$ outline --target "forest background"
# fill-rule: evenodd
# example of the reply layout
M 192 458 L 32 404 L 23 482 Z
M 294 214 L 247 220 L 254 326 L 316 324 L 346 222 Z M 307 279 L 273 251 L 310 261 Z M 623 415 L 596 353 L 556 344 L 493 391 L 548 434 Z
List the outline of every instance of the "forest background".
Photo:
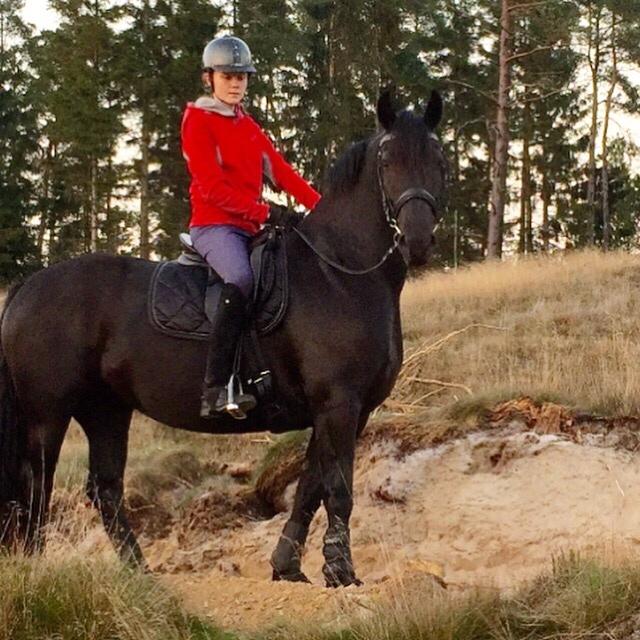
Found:
M 156 258 L 174 257 L 189 216 L 188 177 L 180 149 L 180 120 L 185 104 L 202 93 L 200 71 L 202 46 L 215 35 L 232 33 L 248 40 L 259 72 L 251 79 L 247 109 L 271 134 L 286 157 L 320 190 L 329 165 L 349 144 L 375 132 L 375 102 L 382 88 L 395 85 L 398 105 L 421 108 L 434 87 L 445 99 L 445 118 L 440 134 L 450 162 L 448 212 L 438 231 L 437 264 L 451 267 L 508 253 L 550 252 L 591 245 L 634 249 L 640 246 L 640 152 L 631 135 L 616 134 L 615 116 L 640 113 L 640 0 L 231 0 L 49 0 L 57 19 L 54 28 L 39 30 L 23 20 L 23 0 L 0 0 L 0 281 L 6 282 L 31 271 L 82 252 L 101 251 Z

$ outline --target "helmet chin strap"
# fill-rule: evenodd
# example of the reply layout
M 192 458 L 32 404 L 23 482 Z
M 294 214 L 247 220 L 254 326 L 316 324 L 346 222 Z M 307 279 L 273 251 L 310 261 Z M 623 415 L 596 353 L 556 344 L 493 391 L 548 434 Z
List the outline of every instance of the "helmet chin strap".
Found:
M 209 69 L 208 74 L 209 83 L 211 96 L 213 97 L 215 96 L 214 89 L 213 70 Z

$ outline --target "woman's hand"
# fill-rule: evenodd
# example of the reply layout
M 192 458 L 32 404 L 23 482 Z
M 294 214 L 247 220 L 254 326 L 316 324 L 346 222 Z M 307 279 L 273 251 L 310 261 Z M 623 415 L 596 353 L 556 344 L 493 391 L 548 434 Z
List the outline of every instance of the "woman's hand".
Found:
M 290 210 L 287 208 L 281 205 L 270 203 L 270 211 L 266 223 L 275 226 L 290 229 L 297 226 L 304 218 L 305 214 Z

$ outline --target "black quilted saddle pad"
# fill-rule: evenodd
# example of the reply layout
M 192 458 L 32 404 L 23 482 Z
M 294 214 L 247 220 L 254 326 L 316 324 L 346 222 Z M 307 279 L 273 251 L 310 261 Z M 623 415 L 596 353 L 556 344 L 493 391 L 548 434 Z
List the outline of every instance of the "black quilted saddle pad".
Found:
M 166 334 L 181 338 L 207 340 L 211 330 L 211 316 L 219 298 L 222 282 L 219 276 L 209 268 L 202 266 L 187 266 L 174 261 L 160 263 L 155 269 L 149 289 L 148 310 L 149 319 L 152 325 Z M 284 245 L 274 239 L 255 249 L 252 255 L 252 265 L 258 289 L 254 294 L 254 326 L 261 335 L 276 329 L 284 316 L 288 299 L 286 256 Z

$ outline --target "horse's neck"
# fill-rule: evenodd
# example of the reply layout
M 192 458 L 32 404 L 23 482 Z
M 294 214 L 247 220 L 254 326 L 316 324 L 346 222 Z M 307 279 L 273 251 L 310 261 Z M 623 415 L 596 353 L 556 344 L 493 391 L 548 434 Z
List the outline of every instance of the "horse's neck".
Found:
M 391 246 L 393 242 L 393 233 L 386 219 L 383 208 L 382 199 L 376 179 L 361 180 L 347 192 L 326 195 L 305 221 L 302 229 L 310 238 L 318 249 L 331 258 L 351 268 L 367 268 L 377 263 Z

